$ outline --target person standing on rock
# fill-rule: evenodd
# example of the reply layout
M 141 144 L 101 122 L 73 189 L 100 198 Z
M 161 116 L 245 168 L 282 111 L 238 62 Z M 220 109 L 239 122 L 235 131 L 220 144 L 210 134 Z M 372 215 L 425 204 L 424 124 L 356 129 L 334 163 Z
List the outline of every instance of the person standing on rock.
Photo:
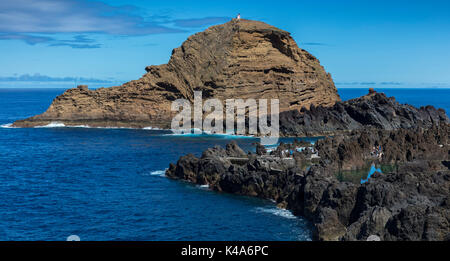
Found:
M 236 18 L 238 20 L 242 19 L 241 18 L 241 17 L 240 13 L 239 13 Z

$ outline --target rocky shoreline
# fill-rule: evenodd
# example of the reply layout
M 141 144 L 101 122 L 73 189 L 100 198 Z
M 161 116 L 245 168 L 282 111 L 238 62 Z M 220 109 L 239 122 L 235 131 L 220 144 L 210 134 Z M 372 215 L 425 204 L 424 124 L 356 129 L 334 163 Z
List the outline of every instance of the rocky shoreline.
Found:
M 320 140 L 313 146 L 304 148 L 305 144 L 281 144 L 278 149 L 268 154 L 262 146 L 258 145 L 255 153 L 246 153 L 235 143 L 228 144 L 226 148 L 216 147 L 206 150 L 200 158 L 190 155 L 182 156 L 176 164 L 171 164 L 166 174 L 169 178 L 183 180 L 196 184 L 205 185 L 216 191 L 258 197 L 275 201 L 279 207 L 291 210 L 295 215 L 304 217 L 313 223 L 314 240 L 367 240 L 370 236 L 384 240 L 450 240 L 450 125 L 444 120 L 427 129 L 419 128 L 392 130 L 378 130 L 373 128 L 354 131 L 348 134 Z M 368 161 L 389 164 L 395 164 L 395 168 L 385 173 L 376 173 L 365 183 L 361 184 L 339 181 L 336 174 L 339 170 L 354 168 Z M 373 154 L 373 147 L 383 148 L 379 156 Z M 289 152 L 298 147 L 303 149 Z
M 382 130 L 409 129 L 419 127 L 422 128 L 429 128 L 435 124 L 442 122 L 450 123 L 445 111 L 442 109 L 437 109 L 432 106 L 427 106 L 419 108 L 406 104 L 401 104 L 396 101 L 394 97 L 388 97 L 383 93 L 379 93 L 370 88 L 368 95 L 346 101 L 338 101 L 332 107 L 316 106 L 311 106 L 310 109 L 293 110 L 280 113 L 280 130 L 281 136 L 292 136 L 296 137 L 315 136 L 334 135 L 340 133 L 348 133 L 352 131 L 370 127 Z
M 450 188 L 449 153 L 450 121 L 444 110 L 428 106 L 419 108 L 399 103 L 392 97 L 370 90 L 368 95 L 347 101 L 341 101 L 331 76 L 314 56 L 300 48 L 289 33 L 262 22 L 240 19 L 234 19 L 227 23 L 211 27 L 190 37 L 179 47 L 174 49 L 168 64 L 145 67 L 146 73 L 139 79 L 119 86 L 90 90 L 85 84 L 68 90 L 54 99 L 49 108 L 42 114 L 15 122 L 9 127 L 34 127 L 57 123 L 64 126 L 118 127 L 169 129 L 175 113 L 170 107 L 177 98 L 193 102 L 195 92 L 201 91 L 204 99 L 215 98 L 223 102 L 228 99 L 278 99 L 280 103 L 280 135 L 286 137 L 334 136 L 319 140 L 314 146 L 300 142 L 292 144 L 280 144 L 276 150 L 270 153 L 261 145 L 257 145 L 256 153 L 246 153 L 233 142 L 225 149 L 217 147 L 206 150 L 200 158 L 190 155 L 182 156 L 176 165 L 172 163 L 166 173 L 168 177 L 208 186 L 214 190 L 274 200 L 279 206 L 290 210 L 296 215 L 304 217 L 314 223 L 314 240 L 366 240 L 370 236 L 384 240 L 450 240 Z M 366 182 L 361 184 L 340 180 L 337 174 L 362 168 L 369 163 L 394 166 L 382 174 L 376 173 Z
M 422 128 L 428 128 L 440 122 L 450 123 L 450 121 L 443 109 L 437 109 L 432 106 L 428 106 L 417 108 L 407 104 L 401 104 L 396 101 L 394 97 L 388 97 L 383 93 L 379 93 L 373 90 L 369 90 L 369 94 L 364 96 L 346 101 L 338 101 L 332 106 L 316 106 L 312 105 L 309 109 L 294 110 L 284 111 L 280 113 L 279 121 L 281 137 L 308 137 L 347 134 L 355 130 L 361 130 L 367 128 L 371 128 L 381 130 L 388 130 Z M 15 121 L 12 126 L 17 127 L 29 127 L 44 126 L 56 122 L 61 123 L 68 127 L 73 126 L 108 127 L 131 128 L 143 128 L 150 127 L 169 130 L 170 128 L 166 120 L 162 119 L 144 120 L 138 120 L 130 118 L 126 118 L 127 113 L 123 113 L 121 119 L 107 118 L 51 120 L 44 120 L 39 115 L 28 119 Z M 67 93 L 84 91 L 85 92 L 92 92 L 81 86 L 78 90 L 68 90 Z

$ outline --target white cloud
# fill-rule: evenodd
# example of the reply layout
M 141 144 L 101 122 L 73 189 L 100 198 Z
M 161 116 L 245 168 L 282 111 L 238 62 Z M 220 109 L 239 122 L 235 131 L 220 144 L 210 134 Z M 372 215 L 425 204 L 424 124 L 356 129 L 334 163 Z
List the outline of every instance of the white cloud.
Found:
M 222 17 L 214 17 L 183 19 L 176 19 L 166 16 L 157 15 L 149 16 L 143 15 L 142 10 L 131 5 L 113 6 L 99 1 L 77 0 L 0 0 L 0 40 L 21 40 L 30 45 L 43 44 L 50 46 L 64 46 L 74 48 L 99 48 L 103 45 L 83 36 L 79 34 L 101 34 L 135 36 L 155 34 L 187 32 L 185 28 L 194 28 L 224 22 L 229 19 Z M 55 34 L 76 35 L 70 40 L 58 40 Z
M 164 26 L 156 21 L 146 20 L 145 17 L 138 13 L 138 9 L 132 6 L 120 6 L 116 7 L 100 2 L 81 0 L 41 0 L 37 1 L 33 0 L 16 0 L 12 1 L 0 1 L 0 32 L 5 33 L 100 33 L 126 35 L 142 35 L 158 33 L 169 33 L 180 32 L 181 30 Z

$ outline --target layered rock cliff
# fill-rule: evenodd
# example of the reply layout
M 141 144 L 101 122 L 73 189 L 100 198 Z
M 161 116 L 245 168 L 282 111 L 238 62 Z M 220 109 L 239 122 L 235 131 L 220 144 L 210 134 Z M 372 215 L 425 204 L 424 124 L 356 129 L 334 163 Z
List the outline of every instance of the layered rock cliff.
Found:
M 194 91 L 203 91 L 203 98 L 215 97 L 223 100 L 233 98 L 280 99 L 280 111 L 286 111 L 314 105 L 331 106 L 340 99 L 331 77 L 324 69 L 316 58 L 306 51 L 299 48 L 289 33 L 262 22 L 246 20 L 233 20 L 225 24 L 216 26 L 191 36 L 180 47 L 173 50 L 170 60 L 167 64 L 147 67 L 147 72 L 141 79 L 129 82 L 121 86 L 91 90 L 84 86 L 69 90 L 56 98 L 45 113 L 25 120 L 18 121 L 13 125 L 26 127 L 46 124 L 56 121 L 71 125 L 85 124 L 93 126 L 169 127 L 173 114 L 170 109 L 171 102 L 180 98 L 192 100 Z

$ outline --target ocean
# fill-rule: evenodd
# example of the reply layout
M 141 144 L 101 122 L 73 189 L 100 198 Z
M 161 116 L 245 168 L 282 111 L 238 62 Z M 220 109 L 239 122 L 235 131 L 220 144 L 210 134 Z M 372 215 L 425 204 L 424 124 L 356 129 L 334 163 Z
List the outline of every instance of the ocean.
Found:
M 176 136 L 167 131 L 153 130 L 83 128 L 9 128 L 9 124 L 16 120 L 42 113 L 56 96 L 65 91 L 60 89 L 11 89 L 0 89 L 0 184 L 0 240 L 50 240 L 63 241 L 71 235 L 77 235 L 82 240 L 136 240 L 140 241 L 165 240 L 209 240 L 228 241 L 251 240 L 311 240 L 310 225 L 304 219 L 293 216 L 289 211 L 277 209 L 273 202 L 252 198 L 219 193 L 183 182 L 170 180 L 164 177 L 164 172 L 170 163 L 175 163 L 180 156 L 190 153 L 200 156 L 202 151 L 215 145 L 224 145 L 235 139 L 244 150 L 252 150 L 256 138 L 224 136 Z M 395 96 L 399 102 L 420 106 L 431 104 L 450 112 L 449 89 L 378 89 L 390 96 Z M 367 89 L 349 89 L 339 89 L 340 96 L 345 100 L 357 97 L 367 93 Z

